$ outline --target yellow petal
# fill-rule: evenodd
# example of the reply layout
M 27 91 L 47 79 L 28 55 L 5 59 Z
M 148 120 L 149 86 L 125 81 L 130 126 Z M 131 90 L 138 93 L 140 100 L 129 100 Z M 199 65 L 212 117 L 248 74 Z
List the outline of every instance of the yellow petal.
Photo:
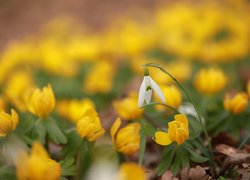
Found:
M 119 128 L 121 124 L 121 119 L 119 118 L 117 118 L 113 124 L 111 128 L 110 133 L 112 140 L 113 144 L 115 141 L 115 135 Z
M 187 117 L 183 114 L 178 114 L 174 116 L 174 119 L 179 122 L 183 123 L 187 128 L 188 126 L 188 121 Z
M 157 131 L 155 134 L 154 140 L 157 144 L 164 145 L 164 146 L 168 145 L 172 143 L 172 140 L 170 138 L 168 133 L 160 131 Z

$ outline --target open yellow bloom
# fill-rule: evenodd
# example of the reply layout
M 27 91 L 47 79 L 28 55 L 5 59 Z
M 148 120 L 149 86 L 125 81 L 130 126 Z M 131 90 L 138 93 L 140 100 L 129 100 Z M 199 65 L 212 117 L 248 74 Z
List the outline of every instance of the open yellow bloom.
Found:
M 6 113 L 6 112 L 0 109 L 0 137 L 4 137 L 5 136 L 11 131 L 15 130 L 17 125 L 19 121 L 19 119 L 18 115 L 15 110 L 12 109 L 11 111 L 11 115 Z
M 76 100 L 78 99 L 68 100 L 64 100 L 57 102 L 56 109 L 59 114 L 60 115 L 65 118 L 69 120 L 74 123 L 76 123 L 83 115 L 88 109 L 93 108 L 94 108 L 94 104 L 91 100 L 86 98 L 87 99 Z
M 138 151 L 140 146 L 140 127 L 141 127 L 139 123 L 131 123 L 120 129 L 119 130 L 121 123 L 121 119 L 119 118 L 118 117 L 112 126 L 110 132 L 113 144 L 115 145 L 116 150 L 125 154 L 132 154 Z
M 96 111 L 92 108 L 88 109 L 83 115 L 81 119 L 76 122 L 77 130 L 78 134 L 83 138 L 85 138 L 90 142 L 95 140 L 99 138 L 104 135 L 105 131 L 102 126 L 99 118 Z
M 213 94 L 220 91 L 221 90 L 225 87 L 227 80 L 226 75 L 219 69 L 213 68 L 209 68 L 207 69 L 202 69 L 196 74 L 195 78 L 194 83 L 198 91 L 199 91 L 204 94 L 209 95 Z
M 131 92 L 128 97 L 125 98 L 119 101 L 115 101 L 113 105 L 114 105 L 115 110 L 118 112 L 119 116 L 126 120 L 133 120 L 141 118 L 141 117 L 143 113 L 143 109 L 139 109 L 138 106 L 138 97 L 136 93 L 135 92 Z
M 164 85 L 162 86 L 161 86 L 163 93 L 166 99 L 166 104 L 171 106 L 175 108 L 177 108 L 181 105 L 182 99 L 182 95 L 179 89 L 174 85 Z M 157 106 L 155 107 L 159 110 L 162 110 L 166 108 L 163 106 Z M 157 99 L 159 98 L 157 97 L 156 97 Z
M 29 179 L 36 180 L 60 180 L 61 170 L 60 164 L 50 158 L 48 153 L 46 151 L 41 144 L 35 142 L 32 146 L 31 153 L 29 154 L 23 152 L 17 161 L 16 166 L 16 173 L 18 180 L 25 180 Z
M 187 117 L 183 114 L 178 114 L 174 116 L 174 121 L 168 123 L 168 132 L 157 131 L 155 134 L 155 135 L 154 139 L 157 144 L 163 145 L 165 146 L 171 144 L 172 142 L 176 142 L 179 145 L 184 143 L 184 141 L 188 139 L 189 135 L 188 121 Z
M 224 99 L 224 108 L 228 111 L 232 112 L 234 114 L 239 114 L 244 111 L 247 107 L 248 103 L 248 97 L 246 93 L 244 92 L 240 92 L 235 95 L 231 97 L 231 96 L 227 94 Z
M 121 165 L 119 170 L 117 179 L 120 180 L 145 180 L 147 179 L 146 176 L 144 169 L 138 165 L 134 163 L 128 162 L 129 163 L 125 163 Z
M 46 117 L 54 108 L 55 104 L 55 97 L 52 89 L 50 83 L 47 87 L 43 87 L 42 91 L 38 88 L 37 88 L 31 93 L 30 98 L 27 99 L 27 102 L 28 110 L 32 113 L 42 118 Z
M 0 109 L 5 109 L 6 103 L 6 101 L 4 97 L 2 96 L 0 96 Z

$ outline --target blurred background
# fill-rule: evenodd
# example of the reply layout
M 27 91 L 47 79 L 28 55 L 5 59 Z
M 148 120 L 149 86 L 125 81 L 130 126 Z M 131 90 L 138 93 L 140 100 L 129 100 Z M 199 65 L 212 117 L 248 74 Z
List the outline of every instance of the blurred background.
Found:
M 249 2 L 244 0 L 199 1 L 168 1 L 136 0 L 116 1 L 110 0 L 106 1 L 92 0 L 55 1 L 29 0 L 24 1 L 12 0 L 1 0 L 0 5 L 0 84 L 3 104 L 12 105 L 25 112 L 23 103 L 26 89 L 35 86 L 42 86 L 51 83 L 58 99 L 79 98 L 88 97 L 93 99 L 98 109 L 102 109 L 112 100 L 126 95 L 131 91 L 138 90 L 141 79 L 142 72 L 140 65 L 149 62 L 159 63 L 166 68 L 181 82 L 186 82 L 190 89 L 194 89 L 192 81 L 195 72 L 202 67 L 213 66 L 222 68 L 230 80 L 226 89 L 244 90 L 249 76 Z M 152 75 L 156 82 L 162 84 L 167 84 L 171 83 L 169 79 L 163 75 L 152 70 Z
M 125 120 L 138 120 L 149 114 L 156 121 L 166 128 L 168 121 L 173 120 L 166 108 L 154 109 L 143 114 L 143 110 L 138 110 L 137 99 L 138 91 L 143 78 L 143 70 L 140 66 L 145 63 L 157 63 L 167 70 L 188 89 L 207 121 L 209 135 L 213 137 L 224 131 L 228 132 L 238 140 L 245 135 L 250 127 L 249 118 L 250 111 L 248 103 L 250 95 L 250 35 L 249 0 L 206 0 L 202 1 L 190 0 L 173 1 L 169 0 L 81 0 L 0 0 L 0 109 L 8 111 L 12 108 L 17 110 L 21 120 L 18 128 L 20 132 L 30 134 L 22 131 L 24 127 L 32 126 L 34 119 L 27 111 L 28 98 L 34 88 L 46 86 L 50 83 L 56 97 L 56 108 L 50 115 L 56 119 L 57 124 L 63 131 L 71 132 L 71 129 L 88 108 L 96 108 L 107 134 L 99 143 L 103 145 L 110 144 L 109 150 L 113 149 L 108 132 L 116 117 L 120 116 Z M 178 109 L 187 99 L 169 77 L 160 71 L 150 67 L 149 71 L 151 76 L 162 88 L 168 104 Z M 152 168 L 149 161 L 145 166 L 154 169 L 161 159 L 158 146 L 155 150 L 150 136 L 150 154 L 158 154 Z M 229 107 L 223 106 L 224 97 L 230 105 L 230 97 L 238 92 L 243 92 L 242 99 L 233 102 Z M 242 107 L 235 110 L 241 116 L 231 116 L 236 120 L 232 123 L 224 124 L 226 118 L 232 115 L 225 111 L 232 111 L 235 106 Z M 138 154 L 129 158 L 133 160 L 138 159 Z M 102 157 L 106 152 L 102 149 Z M 240 104 L 244 99 L 244 105 Z M 73 147 L 74 143 L 68 145 Z

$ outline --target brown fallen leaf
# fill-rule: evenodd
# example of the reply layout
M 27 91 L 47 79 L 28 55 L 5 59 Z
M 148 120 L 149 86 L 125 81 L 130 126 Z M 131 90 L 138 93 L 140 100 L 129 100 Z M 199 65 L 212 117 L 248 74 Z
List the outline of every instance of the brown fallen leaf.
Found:
M 186 168 L 182 169 L 181 174 L 181 180 L 208 180 L 213 179 L 208 175 L 206 173 L 205 168 L 204 168 L 200 166 L 196 166 L 195 168 L 189 168 L 191 169 Z
M 162 176 L 161 180 L 180 180 L 176 177 L 173 177 L 173 173 L 169 170 L 167 170 Z

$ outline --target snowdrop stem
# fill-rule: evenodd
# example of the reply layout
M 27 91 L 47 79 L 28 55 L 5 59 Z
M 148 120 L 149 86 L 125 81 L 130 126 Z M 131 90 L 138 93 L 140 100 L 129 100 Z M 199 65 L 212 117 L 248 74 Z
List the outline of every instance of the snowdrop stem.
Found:
M 173 111 L 175 114 L 180 114 L 178 110 L 173 107 L 163 103 L 155 102 L 151 102 L 153 103 L 146 104 L 141 107 L 142 108 L 143 108 L 153 105 L 161 105 L 166 107 Z
M 193 99 L 188 92 L 184 87 L 176 78 L 163 68 L 159 65 L 154 63 L 146 63 L 148 64 L 144 64 L 141 66 L 145 68 L 150 67 L 157 68 L 166 74 L 175 81 L 175 82 L 182 90 L 185 94 L 189 100 L 193 105 L 198 115 L 198 118 L 201 124 L 205 135 L 208 142 L 208 145 L 210 153 L 211 159 L 213 159 L 212 156 L 213 158 L 212 148 L 210 138 L 204 124 L 206 122 L 203 122 L 199 111 Z M 214 164 L 213 161 L 212 163 Z

